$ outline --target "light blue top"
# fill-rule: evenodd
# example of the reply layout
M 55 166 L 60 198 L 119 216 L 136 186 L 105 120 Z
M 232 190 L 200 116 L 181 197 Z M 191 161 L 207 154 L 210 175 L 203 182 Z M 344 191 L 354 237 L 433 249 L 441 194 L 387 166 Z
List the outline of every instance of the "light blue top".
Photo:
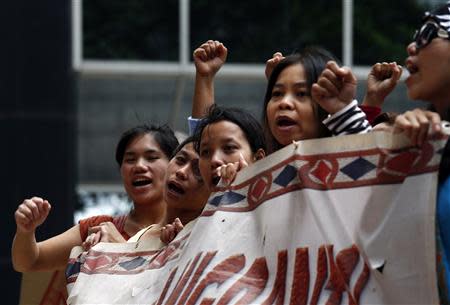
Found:
M 192 118 L 190 115 L 188 118 L 189 135 L 192 136 L 196 128 L 201 120 L 202 119 L 196 118 Z

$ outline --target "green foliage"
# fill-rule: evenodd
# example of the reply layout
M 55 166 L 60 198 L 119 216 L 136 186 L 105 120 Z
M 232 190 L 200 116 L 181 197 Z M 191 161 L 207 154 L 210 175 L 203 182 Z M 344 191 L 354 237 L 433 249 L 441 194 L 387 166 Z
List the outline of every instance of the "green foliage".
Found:
M 354 7 L 354 63 L 361 65 L 372 65 L 377 62 L 388 61 L 386 62 L 395 61 L 402 63 L 406 56 L 406 46 L 411 42 L 413 33 L 419 22 L 422 15 L 425 10 L 425 6 L 420 4 L 415 0 L 392 1 L 382 0 L 356 0 Z

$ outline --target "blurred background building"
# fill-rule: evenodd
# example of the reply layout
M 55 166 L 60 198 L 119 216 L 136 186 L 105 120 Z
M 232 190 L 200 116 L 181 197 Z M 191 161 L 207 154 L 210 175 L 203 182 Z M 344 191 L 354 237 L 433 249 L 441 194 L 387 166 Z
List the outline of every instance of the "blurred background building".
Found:
M 5 304 L 18 304 L 20 275 L 12 270 L 9 250 L 15 230 L 13 213 L 24 198 L 39 195 L 49 199 L 54 204 L 49 219 L 39 230 L 38 239 L 47 238 L 67 229 L 78 218 L 97 213 L 111 213 L 128 209 L 117 165 L 114 160 L 115 146 L 123 130 L 139 123 L 168 123 L 182 136 L 187 133 L 187 118 L 190 114 L 194 75 L 192 51 L 208 39 L 221 40 L 229 50 L 227 63 L 217 75 L 216 88 L 216 103 L 223 105 L 243 107 L 260 117 L 265 91 L 264 64 L 277 50 L 287 55 L 309 45 L 321 45 L 335 53 L 345 65 L 352 67 L 358 78 L 358 100 L 362 100 L 365 89 L 365 79 L 372 64 L 382 61 L 404 63 L 406 48 L 424 10 L 445 1 L 407 0 L 398 1 L 384 0 L 279 0 L 216 1 L 198 0 L 88 0 L 48 0 L 33 2 L 21 0 L 2 4 L 2 96 L 0 120 L 3 143 L 2 155 L 4 162 L 1 180 L 5 200 L 2 205 L 4 240 L 1 247 L 0 265 L 8 281 Z M 401 82 L 382 107 L 384 111 L 402 111 L 424 104 L 407 100 L 405 87 Z

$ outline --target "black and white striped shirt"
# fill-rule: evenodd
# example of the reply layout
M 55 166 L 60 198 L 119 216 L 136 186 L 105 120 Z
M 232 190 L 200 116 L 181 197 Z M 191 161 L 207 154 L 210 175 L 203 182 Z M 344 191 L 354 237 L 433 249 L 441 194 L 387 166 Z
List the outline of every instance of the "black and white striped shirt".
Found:
M 331 115 L 323 121 L 324 125 L 331 131 L 333 135 L 337 135 L 358 134 L 365 133 L 369 132 L 372 128 L 368 121 L 364 112 L 359 108 L 356 100 L 354 100 L 345 107 L 339 111 Z

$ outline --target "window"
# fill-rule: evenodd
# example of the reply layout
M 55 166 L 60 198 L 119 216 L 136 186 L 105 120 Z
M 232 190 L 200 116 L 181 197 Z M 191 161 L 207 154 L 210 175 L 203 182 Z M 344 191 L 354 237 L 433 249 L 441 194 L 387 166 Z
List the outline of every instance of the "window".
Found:
M 208 39 L 216 39 L 223 42 L 230 50 L 227 61 L 233 63 L 257 63 L 262 64 L 277 51 L 287 54 L 311 44 L 325 46 L 340 58 L 342 49 L 341 39 L 342 7 L 339 2 L 323 0 L 313 1 L 300 1 L 284 0 L 280 1 L 264 0 L 240 1 L 236 0 L 213 2 L 205 0 L 201 1 L 191 1 L 191 46 L 198 46 Z M 329 18 L 322 18 L 326 11 Z
M 408 0 L 402 1 L 380 0 L 347 0 L 337 1 L 317 0 L 313 1 L 299 0 L 255 0 L 243 1 L 171 0 L 163 1 L 123 0 L 72 0 L 74 18 L 74 68 L 86 72 L 100 67 L 118 72 L 142 72 L 156 75 L 193 73 L 193 67 L 189 64 L 193 49 L 208 39 L 217 39 L 224 42 L 229 49 L 228 65 L 224 72 L 245 78 L 252 74 L 262 78 L 264 63 L 276 50 L 288 54 L 307 45 L 321 45 L 330 50 L 346 64 L 356 66 L 355 72 L 365 77 L 370 66 L 379 61 L 392 61 L 403 62 L 406 54 L 405 48 L 424 10 L 445 2 L 445 0 Z M 245 68 L 227 69 L 234 64 L 241 65 L 259 65 L 257 69 Z
M 177 0 L 155 1 L 130 0 L 124 1 L 99 0 L 83 1 L 83 13 L 82 17 L 83 33 L 83 57 L 87 59 L 118 60 L 137 60 L 178 61 L 178 26 L 179 18 Z

